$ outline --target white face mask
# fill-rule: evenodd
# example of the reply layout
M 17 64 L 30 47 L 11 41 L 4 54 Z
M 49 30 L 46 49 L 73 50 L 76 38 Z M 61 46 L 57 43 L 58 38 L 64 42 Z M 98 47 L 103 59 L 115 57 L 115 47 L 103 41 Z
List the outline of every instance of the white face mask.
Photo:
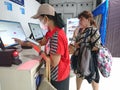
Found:
M 42 29 L 47 30 L 48 30 L 48 24 L 44 22 L 44 18 L 43 20 L 42 18 L 41 23 L 40 25 Z M 45 23 L 45 24 L 44 25 L 44 23 Z

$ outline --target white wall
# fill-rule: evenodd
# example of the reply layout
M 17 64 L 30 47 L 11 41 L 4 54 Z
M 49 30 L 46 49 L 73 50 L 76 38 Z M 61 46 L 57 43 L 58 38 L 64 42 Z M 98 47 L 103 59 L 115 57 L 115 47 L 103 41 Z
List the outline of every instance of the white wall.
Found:
M 95 8 L 96 4 L 96 0 L 48 0 L 50 1 L 50 5 L 51 3 L 55 9 L 56 9 L 57 13 L 61 13 L 63 19 L 65 23 L 66 23 L 66 22 L 68 18 L 72 18 L 77 17 L 79 13 L 80 13 L 84 10 L 88 10 L 91 11 Z
M 0 0 L 0 20 L 3 20 L 16 21 L 21 23 L 26 34 L 28 37 L 30 34 L 30 30 L 28 24 L 28 22 L 41 23 L 39 21 L 31 18 L 31 16 L 32 16 L 36 13 L 39 6 L 40 5 L 37 1 L 33 0 L 24 0 L 25 5 L 23 6 L 17 4 L 8 0 Z M 9 11 L 7 8 L 7 4 L 6 6 L 5 2 L 11 3 L 12 5 L 12 11 Z M 25 14 L 21 14 L 21 12 L 20 8 L 24 8 L 25 12 Z
M 89 2 L 94 0 L 49 0 L 49 2 L 53 4 L 60 3 L 73 2 L 77 2 L 75 3 L 82 2 Z

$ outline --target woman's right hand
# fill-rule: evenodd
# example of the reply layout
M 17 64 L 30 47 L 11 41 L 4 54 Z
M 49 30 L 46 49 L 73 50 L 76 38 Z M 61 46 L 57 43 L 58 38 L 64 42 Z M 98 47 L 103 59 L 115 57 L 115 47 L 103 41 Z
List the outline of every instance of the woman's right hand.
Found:
M 16 42 L 21 45 L 23 45 L 24 41 L 21 40 L 17 38 L 13 38 L 15 41 Z

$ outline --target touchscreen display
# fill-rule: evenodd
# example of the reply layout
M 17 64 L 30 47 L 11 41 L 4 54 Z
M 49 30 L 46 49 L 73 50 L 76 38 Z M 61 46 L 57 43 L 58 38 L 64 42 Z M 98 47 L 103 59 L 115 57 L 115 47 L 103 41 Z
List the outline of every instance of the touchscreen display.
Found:
M 32 23 L 28 23 L 29 26 L 32 34 L 33 34 L 33 38 L 36 40 L 43 38 L 43 33 L 41 28 L 39 24 Z
M 9 21 L 1 20 L 0 21 L 0 36 L 4 45 L 4 47 L 9 47 L 10 46 L 17 45 L 17 44 L 14 40 L 13 38 L 17 38 L 22 40 L 25 41 L 27 40 L 25 40 L 26 36 L 25 33 L 20 23 L 20 22 Z

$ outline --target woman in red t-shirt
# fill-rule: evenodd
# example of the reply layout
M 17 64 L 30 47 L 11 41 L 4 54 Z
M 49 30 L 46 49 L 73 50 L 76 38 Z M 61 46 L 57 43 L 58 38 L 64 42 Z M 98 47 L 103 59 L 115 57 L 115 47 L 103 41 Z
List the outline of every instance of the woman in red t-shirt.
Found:
M 58 14 L 57 14 L 52 6 L 48 4 L 42 4 L 39 8 L 37 14 L 32 17 L 35 19 L 39 19 L 42 24 L 44 25 L 41 25 L 48 28 L 48 31 L 45 36 L 41 41 L 39 41 L 41 45 L 45 45 L 45 52 L 47 56 L 48 60 L 49 58 L 51 62 L 51 84 L 58 90 L 69 90 L 69 82 L 70 66 L 70 62 L 68 48 L 68 43 L 65 32 L 64 31 L 62 28 L 64 27 L 64 24 L 62 20 Z M 38 50 L 39 52 L 39 49 Z

